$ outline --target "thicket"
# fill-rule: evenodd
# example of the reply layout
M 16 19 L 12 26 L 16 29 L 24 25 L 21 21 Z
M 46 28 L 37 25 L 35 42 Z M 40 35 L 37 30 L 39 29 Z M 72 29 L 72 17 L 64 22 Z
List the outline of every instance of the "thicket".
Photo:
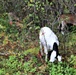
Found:
M 45 26 L 45 25 L 50 27 L 56 32 L 57 32 L 56 27 L 58 24 L 57 19 L 60 14 L 65 13 L 70 13 L 75 14 L 76 12 L 76 0 L 41 0 L 0 0 L 0 75 L 57 75 L 55 74 L 62 75 L 75 75 L 76 73 L 76 55 L 75 57 L 76 49 L 76 42 L 75 44 L 76 38 L 74 37 L 76 37 L 75 33 L 76 31 L 76 27 L 74 27 L 72 28 L 73 32 L 66 35 L 67 37 L 64 39 L 62 39 L 63 36 L 59 34 L 57 34 L 59 38 L 60 42 L 61 45 L 60 45 L 59 49 L 62 50 L 61 53 L 65 59 L 62 60 L 66 60 L 60 63 L 54 62 L 56 63 L 51 63 L 47 62 L 47 65 L 45 62 L 41 62 L 40 58 L 38 57 L 39 45 L 38 35 L 40 27 Z M 20 21 L 21 21 L 22 27 L 16 26 L 16 25 L 14 22 L 11 26 L 9 23 L 8 13 L 10 12 L 14 12 L 17 17 L 19 17 Z M 66 44 L 66 48 L 65 49 L 67 54 L 66 57 L 64 54 L 64 44 Z M 66 43 L 64 43 L 64 40 L 66 40 Z M 69 40 L 71 41 L 68 41 Z

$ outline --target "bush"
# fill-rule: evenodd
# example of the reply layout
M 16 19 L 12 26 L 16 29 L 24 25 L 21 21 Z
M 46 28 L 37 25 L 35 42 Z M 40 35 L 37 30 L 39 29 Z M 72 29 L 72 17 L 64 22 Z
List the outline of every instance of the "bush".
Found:
M 48 62 L 47 64 L 41 62 L 38 57 L 33 54 L 30 54 L 29 50 L 28 52 L 29 52 L 28 54 L 26 50 L 25 53 L 25 54 L 21 55 L 23 54 L 14 55 L 12 56 L 8 56 L 10 57 L 6 59 L 6 58 L 1 59 L 0 66 L 1 67 L 0 71 L 0 75 L 65 75 L 63 74 L 68 75 L 75 75 L 76 73 L 76 69 L 73 67 L 76 65 L 75 61 L 75 57 L 73 56 L 72 55 L 70 60 L 67 61 L 70 63 L 64 62 L 56 62 L 52 63 Z M 26 56 L 25 55 L 26 53 Z

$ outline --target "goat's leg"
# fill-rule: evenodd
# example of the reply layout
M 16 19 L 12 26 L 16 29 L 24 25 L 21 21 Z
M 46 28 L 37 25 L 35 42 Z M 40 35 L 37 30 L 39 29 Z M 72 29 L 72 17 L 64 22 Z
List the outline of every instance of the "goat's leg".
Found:
M 48 51 L 46 46 L 44 46 L 44 50 L 45 56 L 45 61 L 47 62 L 48 55 Z
M 42 57 L 43 55 L 42 44 L 40 41 L 40 50 Z

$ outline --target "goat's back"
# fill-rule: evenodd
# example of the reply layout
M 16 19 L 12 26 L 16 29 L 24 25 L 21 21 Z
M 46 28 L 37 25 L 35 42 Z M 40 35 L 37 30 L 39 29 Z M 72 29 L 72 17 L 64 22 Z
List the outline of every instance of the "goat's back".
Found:
M 39 35 L 39 38 L 43 45 L 46 45 L 47 42 L 47 45 L 51 47 L 52 50 L 53 47 L 54 42 L 56 42 L 58 46 L 59 44 L 59 42 L 57 37 L 53 31 L 48 27 L 45 27 L 41 28 Z

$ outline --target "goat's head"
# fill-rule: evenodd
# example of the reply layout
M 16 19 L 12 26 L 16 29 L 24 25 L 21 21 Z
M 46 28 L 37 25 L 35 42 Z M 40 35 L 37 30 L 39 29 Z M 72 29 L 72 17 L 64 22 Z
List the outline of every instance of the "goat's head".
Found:
M 50 62 L 54 62 L 57 58 L 59 62 L 60 60 L 61 62 L 61 57 L 58 50 L 58 46 L 56 42 L 53 44 L 53 49 L 50 54 L 51 54 L 50 57 Z
M 62 59 L 63 58 L 59 55 L 57 55 L 56 51 L 52 51 L 50 57 L 49 61 L 52 62 L 53 62 L 57 59 L 60 63 Z

